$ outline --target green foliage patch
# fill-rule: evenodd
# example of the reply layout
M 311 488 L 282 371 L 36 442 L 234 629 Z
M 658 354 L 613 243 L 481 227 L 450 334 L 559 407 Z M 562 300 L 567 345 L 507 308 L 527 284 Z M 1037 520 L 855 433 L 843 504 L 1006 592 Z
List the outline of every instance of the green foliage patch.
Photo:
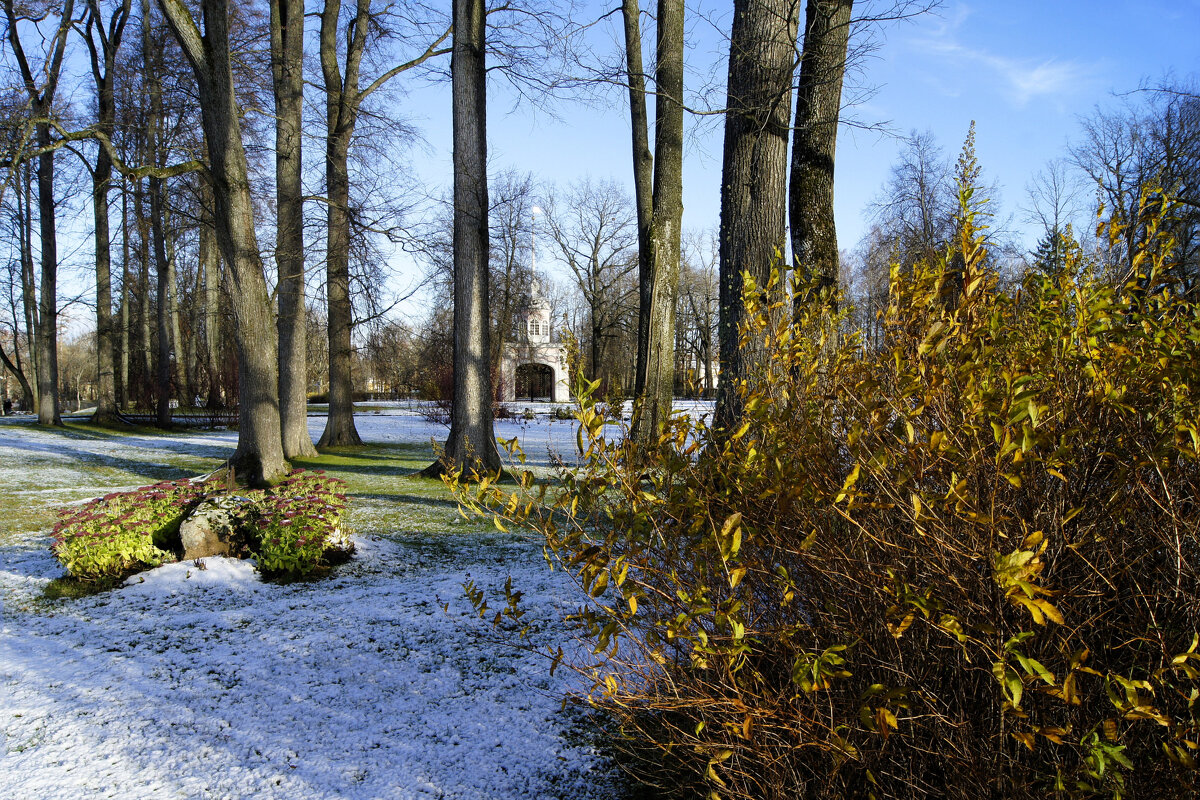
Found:
M 125 492 L 114 492 L 80 506 L 61 510 L 52 535 L 52 551 L 75 581 L 112 586 L 128 575 L 175 560 L 181 552 L 178 537 L 180 523 L 205 500 L 233 496 L 225 483 L 181 481 L 160 483 Z M 354 549 L 341 520 L 346 506 L 343 482 L 322 473 L 297 470 L 272 489 L 239 493 L 235 521 L 234 547 L 255 557 L 260 571 L 267 579 L 298 579 L 322 574 L 331 564 L 346 557 Z
M 83 581 L 114 579 L 173 560 L 172 554 L 166 549 L 168 532 L 177 528 L 182 517 L 202 499 L 204 492 L 200 484 L 184 481 L 158 483 L 132 491 L 111 493 L 91 501 L 76 509 L 62 509 L 52 535 L 52 551 L 72 576 Z

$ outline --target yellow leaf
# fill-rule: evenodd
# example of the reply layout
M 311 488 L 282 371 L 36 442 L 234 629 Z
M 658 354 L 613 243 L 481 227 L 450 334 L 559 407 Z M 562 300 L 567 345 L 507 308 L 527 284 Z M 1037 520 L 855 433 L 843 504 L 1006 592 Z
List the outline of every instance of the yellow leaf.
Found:
M 742 580 L 747 572 L 747 567 L 741 566 L 730 571 L 729 579 L 731 588 L 736 588 Z
M 1034 749 L 1035 742 L 1035 738 L 1033 734 L 1026 732 L 1014 732 L 1010 734 L 1019 742 L 1023 744 L 1031 751 Z
M 860 467 L 856 464 L 845 480 L 841 491 L 835 499 L 835 503 L 841 502 L 848 494 L 848 490 L 856 483 L 860 475 Z

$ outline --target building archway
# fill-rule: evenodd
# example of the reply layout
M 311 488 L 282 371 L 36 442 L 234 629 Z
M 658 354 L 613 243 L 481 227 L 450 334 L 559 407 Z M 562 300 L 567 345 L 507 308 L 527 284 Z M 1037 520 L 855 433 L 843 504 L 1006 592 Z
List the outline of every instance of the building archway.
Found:
M 554 393 L 555 377 L 553 368 L 547 364 L 535 363 L 524 363 L 516 366 L 515 373 L 515 398 L 526 398 L 530 400 L 541 400 L 554 401 Z

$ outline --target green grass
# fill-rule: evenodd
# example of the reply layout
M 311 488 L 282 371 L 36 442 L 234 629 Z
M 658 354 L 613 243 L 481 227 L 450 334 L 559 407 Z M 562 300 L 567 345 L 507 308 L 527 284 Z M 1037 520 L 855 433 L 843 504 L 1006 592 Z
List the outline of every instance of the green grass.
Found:
M 178 433 L 140 427 L 118 430 L 69 421 L 64 428 L 37 429 L 61 440 L 52 451 L 39 452 L 36 447 L 19 451 L 18 461 L 0 470 L 0 542 L 27 532 L 50 532 L 58 508 L 120 489 L 206 474 L 217 469 L 231 450 L 227 439 L 199 445 L 196 453 L 182 453 L 165 447 L 160 450 L 126 450 L 122 453 L 100 455 L 72 447 L 71 442 L 106 441 L 146 445 L 148 440 L 168 441 Z M 293 466 L 313 470 L 320 469 L 346 482 L 349 501 L 347 520 L 352 531 L 359 534 L 425 539 L 435 535 L 453 535 L 491 529 L 485 520 L 464 521 L 443 482 L 414 476 L 434 459 L 429 445 L 397 444 L 374 444 L 356 448 L 333 449 L 314 458 L 293 460 Z M 186 435 L 203 437 L 202 433 L 190 431 Z
M 293 459 L 293 466 L 308 469 L 321 469 L 347 483 L 349 525 L 357 534 L 404 536 L 451 533 L 466 529 L 455 502 L 441 481 L 417 477 L 416 473 L 433 461 L 433 452 L 428 445 L 398 444 L 373 444 L 355 448 L 334 448 L 311 459 Z M 472 531 L 485 528 L 483 522 L 474 522 L 469 526 Z

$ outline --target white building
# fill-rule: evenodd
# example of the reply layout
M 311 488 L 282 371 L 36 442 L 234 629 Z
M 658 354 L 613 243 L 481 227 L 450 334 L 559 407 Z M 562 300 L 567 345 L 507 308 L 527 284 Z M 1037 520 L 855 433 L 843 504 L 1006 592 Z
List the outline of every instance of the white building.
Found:
M 541 294 L 537 280 L 531 284 L 530 306 L 518 314 L 515 342 L 507 343 L 501 362 L 501 398 L 505 403 L 522 399 L 567 402 L 570 398 L 566 346 L 552 341 L 551 313 L 549 304 Z

